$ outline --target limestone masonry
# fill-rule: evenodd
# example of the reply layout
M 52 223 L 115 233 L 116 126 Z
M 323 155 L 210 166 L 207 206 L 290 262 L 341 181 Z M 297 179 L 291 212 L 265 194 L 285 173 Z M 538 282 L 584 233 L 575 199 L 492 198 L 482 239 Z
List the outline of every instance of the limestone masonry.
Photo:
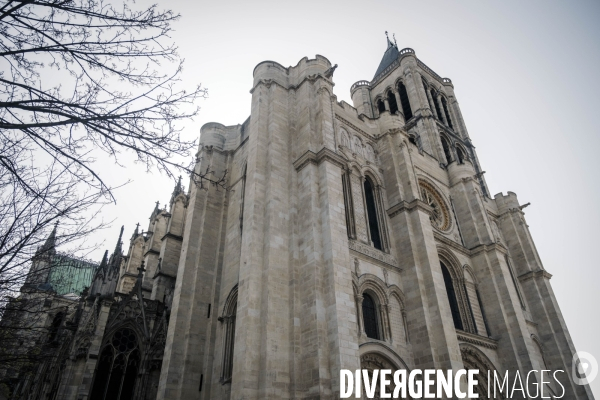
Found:
M 589 386 L 573 384 L 572 363 L 575 348 L 550 285 L 551 274 L 543 267 L 515 192 L 490 196 L 475 149 L 462 117 L 451 80 L 437 75 L 408 48 L 400 50 L 390 40 L 373 80 L 356 82 L 351 88 L 353 105 L 338 101 L 332 92 L 335 67 L 320 55 L 287 68 L 273 61 L 261 62 L 253 71 L 251 116 L 238 126 L 209 123 L 202 127 L 196 169 L 199 173 L 210 168 L 216 177 L 225 176 L 225 187 L 189 184 L 187 192 L 179 181 L 167 206 L 153 210 L 147 231 L 133 233 L 126 256 L 121 252 L 121 237 L 112 256 L 106 255 L 87 294 L 73 302 L 65 319 L 77 328 L 64 331 L 56 361 L 46 363 L 19 381 L 20 398 L 39 398 L 107 400 L 120 399 L 338 399 L 341 369 L 480 369 L 479 397 L 487 393 L 487 370 L 524 377 L 531 370 L 565 370 L 558 375 L 567 399 L 594 399 Z M 549 382 L 544 392 L 561 394 L 561 386 Z

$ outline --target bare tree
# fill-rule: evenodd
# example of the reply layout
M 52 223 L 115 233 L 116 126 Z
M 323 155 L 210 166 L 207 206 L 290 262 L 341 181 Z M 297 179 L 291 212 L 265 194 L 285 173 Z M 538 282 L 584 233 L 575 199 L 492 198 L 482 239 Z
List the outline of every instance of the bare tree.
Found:
M 148 169 L 157 169 L 172 177 L 182 172 L 191 175 L 196 184 L 223 185 L 224 177 L 216 177 L 209 171 L 194 171 L 194 160 L 190 156 L 196 147 L 196 142 L 182 138 L 183 123 L 197 115 L 196 99 L 206 96 L 206 90 L 199 85 L 185 91 L 180 80 L 183 62 L 170 38 L 171 26 L 180 16 L 170 11 L 161 11 L 156 5 L 139 9 L 132 0 L 116 0 L 112 4 L 103 0 L 6 0 L 0 4 L 0 315 L 12 312 L 11 304 L 23 308 L 14 299 L 26 279 L 29 265 L 59 219 L 61 229 L 56 244 L 71 242 L 104 225 L 94 219 L 102 204 L 113 200 L 113 184 L 97 168 L 95 162 L 98 157 L 109 157 L 117 164 L 121 164 L 123 152 L 129 152 Z

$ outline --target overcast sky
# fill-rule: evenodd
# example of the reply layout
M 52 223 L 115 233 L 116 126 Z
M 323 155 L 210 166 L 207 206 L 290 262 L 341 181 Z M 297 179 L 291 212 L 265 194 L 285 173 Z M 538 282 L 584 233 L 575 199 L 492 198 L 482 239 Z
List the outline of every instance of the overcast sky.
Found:
M 395 34 L 399 48 L 412 47 L 419 58 L 441 76 L 451 78 L 466 124 L 484 170 L 491 193 L 514 191 L 522 204 L 532 202 L 526 210 L 526 218 L 545 267 L 553 276 L 551 282 L 577 349 L 590 352 L 600 359 L 599 321 L 598 316 L 600 268 L 594 254 L 600 243 L 599 134 L 596 121 L 600 118 L 600 84 L 597 76 L 600 63 L 600 2 L 587 0 L 567 1 L 360 1 L 223 1 L 155 0 L 183 15 L 172 36 L 185 60 L 184 81 L 191 86 L 200 82 L 209 89 L 210 98 L 198 102 L 202 109 L 198 119 L 186 126 L 185 136 L 198 138 L 200 126 L 211 121 L 231 125 L 241 123 L 249 116 L 253 67 L 261 61 L 274 60 L 285 66 L 295 65 L 304 56 L 322 55 L 338 66 L 333 79 L 337 98 L 351 103 L 349 88 L 357 80 L 371 80 L 386 48 L 384 30 Z M 145 229 L 155 201 L 167 202 L 174 184 L 158 173 L 147 174 L 140 168 L 117 169 L 106 165 L 116 184 L 128 177 L 134 181 L 117 193 L 118 204 L 105 209 L 106 219 L 117 218 L 111 230 L 103 232 L 98 240 L 107 239 L 103 248 L 113 249 L 120 225 L 126 225 L 125 235 L 128 239 L 139 221 Z M 592 385 L 596 394 L 600 396 L 600 378 Z M 103 249 L 91 255 L 100 260 Z

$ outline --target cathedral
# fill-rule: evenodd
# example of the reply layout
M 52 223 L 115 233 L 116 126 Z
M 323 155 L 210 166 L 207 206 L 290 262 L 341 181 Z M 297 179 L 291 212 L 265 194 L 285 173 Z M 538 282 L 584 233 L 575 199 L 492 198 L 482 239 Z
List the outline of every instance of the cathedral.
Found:
M 306 58 L 287 68 L 273 61 L 260 62 L 253 71 L 251 114 L 245 122 L 232 126 L 209 122 L 202 127 L 195 172 L 211 171 L 223 184 L 176 183 L 169 204 L 154 207 L 147 230 L 135 229 L 125 249 L 122 228 L 113 253 L 105 255 L 80 299 L 63 299 L 65 312 L 59 321 L 49 314 L 56 357 L 20 375 L 13 388 L 14 399 L 88 400 L 339 399 L 341 370 L 479 369 L 478 398 L 488 398 L 488 371 L 508 376 L 509 383 L 533 370 L 562 370 L 557 381 L 533 375 L 547 395 L 568 399 L 594 399 L 590 386 L 576 384 L 573 343 L 550 284 L 551 275 L 542 265 L 516 193 L 491 194 L 456 98 L 452 81 L 439 75 L 419 59 L 412 48 L 399 49 L 390 39 L 373 79 L 357 81 L 350 89 L 353 105 L 338 100 L 333 93 L 335 66 L 326 57 Z

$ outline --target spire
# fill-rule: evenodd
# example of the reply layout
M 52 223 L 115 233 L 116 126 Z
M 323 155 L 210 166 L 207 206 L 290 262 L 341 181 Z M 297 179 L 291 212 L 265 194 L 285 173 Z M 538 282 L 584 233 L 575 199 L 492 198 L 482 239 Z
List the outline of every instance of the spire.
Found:
M 114 255 L 120 255 L 122 251 L 122 237 L 124 230 L 124 224 L 121 228 L 119 237 L 114 251 Z
M 373 80 L 388 67 L 395 61 L 398 59 L 399 53 L 398 49 L 396 44 L 391 42 L 387 31 L 385 31 L 386 36 L 387 46 L 386 50 L 377 70 L 373 78 Z M 394 37 L 394 43 L 395 41 L 395 35 Z
M 160 212 L 160 205 L 159 201 L 156 201 L 154 210 L 153 211 L 149 219 L 150 219 L 150 225 L 149 230 L 153 229 L 152 228 L 153 220 Z
M 47 253 L 51 253 L 55 252 L 56 239 L 56 235 L 58 223 L 58 221 L 56 221 L 54 227 L 49 236 L 42 247 L 38 249 L 37 254 L 38 255 L 43 255 Z
M 177 183 L 172 194 L 171 201 L 170 199 L 170 204 L 172 205 L 175 199 L 179 194 L 184 193 L 184 189 L 181 183 L 182 182 L 182 178 L 181 175 L 180 175 Z
M 141 224 L 137 223 L 136 226 L 135 230 L 131 238 L 131 240 L 134 240 L 139 234 L 139 225 Z
M 103 257 L 98 269 L 100 270 L 102 269 L 106 269 L 108 261 L 108 250 L 105 250 Z

